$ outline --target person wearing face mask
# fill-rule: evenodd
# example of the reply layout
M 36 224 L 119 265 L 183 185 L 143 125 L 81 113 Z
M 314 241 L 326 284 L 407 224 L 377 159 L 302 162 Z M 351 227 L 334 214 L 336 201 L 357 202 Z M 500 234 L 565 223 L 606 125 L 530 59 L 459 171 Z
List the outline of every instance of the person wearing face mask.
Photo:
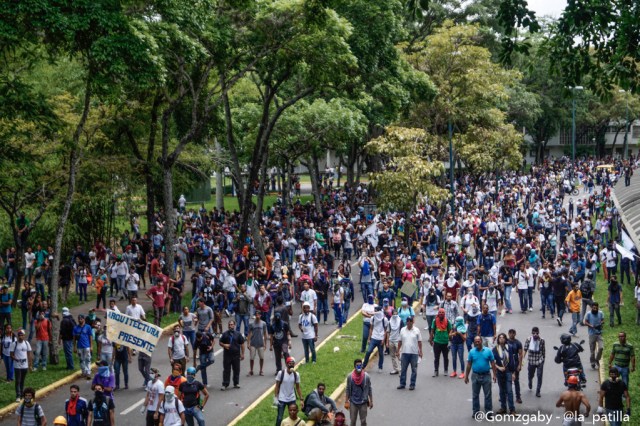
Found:
M 182 426 L 185 422 L 185 408 L 182 402 L 175 394 L 175 389 L 172 385 L 165 388 L 165 394 L 164 399 L 159 408 L 159 422 L 160 426 Z
M 407 318 L 416 316 L 412 306 L 410 306 L 408 298 L 404 297 L 403 297 L 400 308 L 398 310 L 398 315 L 402 321 L 403 327 L 404 325 L 405 327 Z
M 171 364 L 178 363 L 182 366 L 181 371 L 186 370 L 187 361 L 189 358 L 189 340 L 181 333 L 181 329 L 179 325 L 176 325 L 173 330 L 173 334 L 168 341 L 168 356 Z
M 449 357 L 448 359 L 449 350 L 448 346 L 449 340 L 449 335 L 452 329 L 452 325 L 446 317 L 444 308 L 440 308 L 436 317 L 433 322 L 431 327 L 429 343 L 433 347 L 434 353 L 434 372 L 432 377 L 436 377 L 439 375 L 440 353 L 442 355 L 444 366 L 444 371 L 445 377 L 448 373 Z
M 361 311 L 363 318 L 363 330 L 361 348 L 361 352 L 364 353 L 365 352 L 370 329 L 371 323 L 371 319 L 375 312 L 374 296 L 372 294 L 367 297 L 367 302 L 363 304 Z
M 91 385 L 91 389 L 94 390 L 97 385 L 100 385 L 103 390 L 104 394 L 108 397 L 113 398 L 113 390 L 115 386 L 115 377 L 108 362 L 103 360 L 99 364 L 98 371 L 94 377 Z
M 88 417 L 87 426 L 110 426 L 115 425 L 115 406 L 112 398 L 107 397 L 104 392 L 102 385 L 96 385 L 94 391 L 94 399 L 90 400 L 88 404 Z
M 178 398 L 180 398 L 180 393 L 179 388 L 182 383 L 186 381 L 186 378 L 182 374 L 182 368 L 181 364 L 176 362 L 172 366 L 172 372 L 166 379 L 164 383 L 165 388 L 170 386 L 173 387 L 174 391 Z
M 607 417 L 611 426 L 621 426 L 625 416 L 624 415 L 630 416 L 631 412 L 631 401 L 627 386 L 624 381 L 620 380 L 619 373 L 616 368 L 609 368 L 609 374 L 610 378 L 604 381 L 601 385 L 599 395 L 599 401 L 597 413 L 602 414 L 606 412 Z M 625 414 L 623 411 L 625 402 L 627 409 Z
M 302 399 L 302 394 L 300 386 L 300 375 L 294 370 L 295 364 L 295 359 L 289 356 L 286 360 L 286 370 L 279 371 L 276 376 L 276 382 L 274 392 L 274 403 L 277 403 L 278 410 L 277 413 L 276 426 L 281 424 L 284 414 L 284 409 L 290 404 L 295 404 L 298 398 Z M 301 409 L 304 410 L 304 403 L 301 401 Z
M 282 358 L 286 359 L 291 349 L 291 339 L 292 335 L 288 324 L 282 320 L 280 312 L 276 311 L 274 314 L 274 320 L 269 328 L 270 340 L 270 351 L 274 351 L 274 354 L 276 366 L 276 373 L 282 369 Z
M 370 377 L 368 373 L 364 372 L 361 358 L 354 360 L 354 369 L 347 377 L 344 408 L 350 411 L 351 426 L 356 426 L 358 417 L 360 417 L 360 422 L 361 426 L 366 425 L 366 421 L 368 410 L 373 408 L 373 404 L 372 387 Z
M 178 389 L 182 401 L 184 405 L 184 412 L 186 423 L 190 426 L 194 426 L 194 419 L 196 420 L 199 426 L 204 426 L 205 424 L 204 416 L 202 410 L 209 398 L 209 394 L 204 385 L 195 379 L 196 369 L 190 366 L 187 370 L 187 380 L 181 384 Z M 204 394 L 204 398 L 200 402 L 200 393 Z
M 41 406 L 35 402 L 36 390 L 30 387 L 24 388 L 24 401 L 20 405 L 16 411 L 18 417 L 17 426 L 38 425 L 46 425 L 46 418 L 43 410 Z
M 65 402 L 65 419 L 67 426 L 87 426 L 88 406 L 88 401 L 79 395 L 79 386 L 74 384 L 70 386 L 70 397 Z
M 371 324 L 368 339 L 369 344 L 368 347 L 363 364 L 365 369 L 368 364 L 369 359 L 375 347 L 378 349 L 378 371 L 382 373 L 384 360 L 384 352 L 383 348 L 388 336 L 387 333 L 388 321 L 381 308 L 382 307 L 377 306 L 374 315 L 371 320 Z
M 146 426 L 158 426 L 159 418 L 158 408 L 164 397 L 164 386 L 160 379 L 160 374 L 157 368 L 150 368 L 152 378 L 149 382 L 146 389 L 147 391 L 145 400 L 140 410 L 141 414 L 146 415 Z
M 35 323 L 36 337 L 36 347 L 33 368 L 36 372 L 40 364 L 43 371 L 46 371 L 47 362 L 49 354 L 49 346 L 52 336 L 52 326 L 50 321 L 45 316 L 44 311 L 40 311 Z
M 432 324 L 438 312 L 440 304 L 443 303 L 435 288 L 431 287 L 428 292 L 423 301 L 426 322 L 427 326 L 423 329 L 430 330 Z
M 387 326 L 387 337 L 386 345 L 389 350 L 389 354 L 391 358 L 392 366 L 392 370 L 389 374 L 394 375 L 399 374 L 399 361 L 400 355 L 399 351 L 400 333 L 402 326 L 402 322 L 395 309 L 393 309 L 391 318 L 389 320 Z

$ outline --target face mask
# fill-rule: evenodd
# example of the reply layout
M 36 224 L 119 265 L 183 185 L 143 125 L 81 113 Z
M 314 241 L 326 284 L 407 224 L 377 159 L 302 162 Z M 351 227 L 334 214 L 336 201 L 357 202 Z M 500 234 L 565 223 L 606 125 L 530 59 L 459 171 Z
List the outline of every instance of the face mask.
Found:
M 95 397 L 99 399 L 103 397 L 104 393 L 103 391 L 95 391 Z
M 407 306 L 408 302 L 406 301 L 402 301 L 401 304 L 403 306 Z
M 25 404 L 30 406 L 32 403 L 32 399 L 30 398 L 24 398 L 24 402 Z
M 109 377 L 110 375 L 110 370 L 109 366 L 100 366 L 102 367 L 98 367 L 98 374 L 103 377 Z
M 360 373 L 362 370 L 362 365 L 357 365 L 355 368 L 358 373 Z
M 187 382 L 189 383 L 193 383 L 195 379 L 195 376 L 189 375 L 187 377 Z
M 173 370 L 172 373 L 173 377 L 177 377 L 180 376 L 180 371 L 176 370 Z
M 175 394 L 171 393 L 165 393 L 165 399 L 170 403 L 172 402 L 175 396 Z
M 174 332 L 174 336 L 177 338 L 181 337 L 180 336 L 180 333 L 178 332 Z

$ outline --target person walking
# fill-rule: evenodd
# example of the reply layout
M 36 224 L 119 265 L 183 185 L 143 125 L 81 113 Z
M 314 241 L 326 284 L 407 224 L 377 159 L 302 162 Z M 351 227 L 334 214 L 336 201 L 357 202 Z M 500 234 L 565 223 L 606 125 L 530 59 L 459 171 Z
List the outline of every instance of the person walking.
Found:
M 629 384 L 629 373 L 635 371 L 636 363 L 634 347 L 626 341 L 626 333 L 621 331 L 618 335 L 619 342 L 613 344 L 609 360 L 609 368 L 615 367 L 619 372 L 623 382 L 628 386 Z
M 129 379 L 129 366 L 132 362 L 132 358 L 131 347 L 117 344 L 115 345 L 114 364 L 115 386 L 115 390 L 120 389 L 120 372 L 122 368 L 124 382 L 124 389 L 128 389 Z
M 627 386 L 623 381 L 619 379 L 619 371 L 615 368 L 610 368 L 609 373 L 609 379 L 605 380 L 601 385 L 599 395 L 599 401 L 597 413 L 600 414 L 606 413 L 610 426 L 622 426 L 625 412 L 623 412 L 625 404 L 627 408 L 626 413 L 629 417 L 631 408 L 631 401 Z
M 565 419 L 562 426 L 580 426 L 581 422 L 573 419 L 577 419 L 581 417 L 587 418 L 591 410 L 591 407 L 588 399 L 584 393 L 578 390 L 579 384 L 579 380 L 577 376 L 572 376 L 567 379 L 568 389 L 562 392 L 556 404 L 556 407 L 564 407 L 565 411 L 563 417 Z M 584 415 L 580 413 L 580 409 L 581 405 L 585 405 L 586 411 Z
M 508 332 L 508 341 L 507 341 L 509 353 L 509 359 L 508 368 L 512 375 L 513 382 L 516 401 L 518 404 L 522 404 L 519 376 L 521 370 L 523 359 L 523 345 L 516 337 L 516 333 L 515 329 L 510 329 Z
M 233 369 L 233 380 L 234 388 L 240 388 L 239 382 L 240 370 L 240 361 L 244 360 L 245 344 L 245 337 L 240 333 L 235 331 L 236 322 L 233 320 L 228 321 L 228 330 L 223 333 L 219 340 L 220 345 L 223 349 L 223 378 L 221 390 L 224 391 L 228 388 L 230 382 L 231 373 Z
M 481 337 L 485 347 L 492 348 L 494 343 L 496 339 L 496 316 L 489 312 L 489 306 L 485 303 L 482 307 L 482 314 L 478 316 L 477 321 L 477 335 Z
M 298 398 L 302 399 L 302 392 L 300 386 L 300 374 L 294 370 L 295 364 L 295 359 L 289 356 L 286 360 L 286 370 L 280 370 L 276 375 L 276 382 L 274 392 L 274 402 L 277 402 L 278 411 L 277 411 L 276 426 L 281 424 L 284 414 L 284 409 L 290 404 L 295 404 Z M 301 410 L 304 410 L 304 402 L 301 402 Z
M 496 361 L 497 376 L 497 380 L 499 388 L 499 398 L 501 407 L 497 412 L 497 414 L 503 414 L 507 413 L 507 407 L 509 410 L 509 414 L 515 414 L 515 408 L 513 394 L 512 377 L 512 373 L 509 368 L 510 358 L 507 336 L 505 333 L 500 333 L 497 338 L 496 346 L 493 349 L 493 355 Z
M 386 347 L 389 348 L 390 356 L 393 370 L 389 374 L 394 375 L 399 374 L 399 366 L 398 362 L 400 357 L 399 344 L 401 338 L 400 333 L 402 326 L 402 322 L 396 311 L 395 307 L 392 312 L 392 315 L 388 322 L 387 331 L 387 338 Z
M 575 337 L 577 334 L 577 326 L 581 321 L 580 315 L 582 306 L 582 294 L 579 288 L 579 283 L 573 283 L 572 289 L 567 295 L 565 299 L 565 303 L 568 311 L 571 315 L 572 319 L 572 324 L 569 330 L 570 334 Z
M 187 362 L 189 359 L 189 341 L 186 336 L 182 334 L 180 324 L 173 327 L 173 334 L 168 341 L 168 357 L 171 364 L 178 363 L 182 366 L 182 371 L 186 371 Z
M 186 372 L 186 381 L 179 385 L 178 391 L 184 406 L 185 412 L 185 418 L 187 425 L 194 426 L 194 419 L 196 420 L 199 426 L 205 426 L 205 420 L 202 411 L 209 398 L 209 394 L 205 386 L 194 378 L 197 372 L 195 368 L 189 367 Z M 201 401 L 200 397 L 200 392 L 205 396 Z
M 299 328 L 302 333 L 302 340 L 305 357 L 305 362 L 309 364 L 309 352 L 311 352 L 311 360 L 315 365 L 316 361 L 316 356 L 315 343 L 317 342 L 318 328 L 318 321 L 316 316 L 311 311 L 311 305 L 307 302 L 303 302 L 303 313 L 299 315 L 298 324 Z
M 356 426 L 358 417 L 360 417 L 360 426 L 366 426 L 368 410 L 373 408 L 373 395 L 372 386 L 369 374 L 363 371 L 363 364 L 361 358 L 354 360 L 354 369 L 347 377 L 347 379 L 344 408 L 350 412 L 350 426 Z
M 371 319 L 371 325 L 368 339 L 369 343 L 363 364 L 364 368 L 366 368 L 369 360 L 374 348 L 378 349 L 378 371 L 382 373 L 384 360 L 384 345 L 387 340 L 387 333 L 388 321 L 383 312 L 380 306 L 378 306 L 373 317 Z
M 444 374 L 448 375 L 449 358 L 448 357 L 449 350 L 448 346 L 450 333 L 452 329 L 452 326 L 446 317 L 444 308 L 440 308 L 436 317 L 431 325 L 429 343 L 433 347 L 434 355 L 434 372 L 432 377 L 436 377 L 439 375 L 440 355 L 442 355 L 444 367 Z
M 146 415 L 146 426 L 158 426 L 159 415 L 158 408 L 164 397 L 164 386 L 161 380 L 159 371 L 155 368 L 151 368 L 151 372 L 152 378 L 149 382 L 146 389 L 146 396 L 140 411 L 143 415 Z
M 254 322 L 250 323 L 249 328 L 249 332 L 246 340 L 249 342 L 250 360 L 250 370 L 247 376 L 252 376 L 254 373 L 254 361 L 257 354 L 259 358 L 259 375 L 263 377 L 264 355 L 267 339 L 267 327 L 265 322 L 261 320 L 261 311 L 256 311 Z
M 469 351 L 465 373 L 464 383 L 468 385 L 471 372 L 474 372 L 471 378 L 472 384 L 472 416 L 475 420 L 477 415 L 480 411 L 480 389 L 484 394 L 484 407 L 487 419 L 492 419 L 492 403 L 491 376 L 493 373 L 493 382 L 497 381 L 496 372 L 496 365 L 492 350 L 483 346 L 483 339 L 479 336 L 474 337 L 474 347 Z
M 196 369 L 196 373 L 199 369 L 201 371 L 202 383 L 205 387 L 208 387 L 208 378 L 206 370 L 208 366 L 214 363 L 214 349 L 215 341 L 212 334 L 198 331 L 196 334 L 196 338 L 193 350 L 194 353 L 193 358 L 193 367 Z M 196 366 L 196 362 L 198 362 L 197 368 Z
M 604 316 L 603 312 L 599 311 L 599 305 L 596 301 L 591 304 L 591 310 L 584 317 L 584 325 L 588 327 L 588 331 L 590 354 L 590 361 L 592 369 L 597 369 L 599 366 L 603 351 L 603 346 L 602 329 L 604 321 Z
M 363 318 L 363 326 L 361 348 L 361 353 L 365 353 L 367 345 L 368 337 L 370 333 L 371 319 L 375 312 L 374 296 L 372 294 L 367 297 L 366 301 L 363 305 L 361 311 Z
M 406 327 L 402 328 L 400 332 L 400 340 L 398 344 L 398 350 L 401 354 L 401 364 L 400 383 L 397 389 L 404 389 L 406 385 L 406 378 L 408 366 L 411 365 L 411 373 L 409 390 L 414 390 L 416 383 L 418 363 L 418 358 L 422 358 L 423 354 L 422 349 L 422 337 L 419 328 L 414 326 L 414 317 L 408 317 Z
M 87 406 L 88 413 L 87 426 L 111 426 L 115 425 L 115 405 L 113 399 L 107 396 L 104 391 L 103 386 L 99 384 L 95 386 L 94 393 L 94 398 L 88 402 L 88 408 Z M 149 422 L 147 419 L 147 426 L 149 426 Z
M 159 408 L 159 424 L 162 426 L 180 426 L 184 425 L 186 420 L 185 415 L 185 409 L 183 404 L 176 395 L 174 386 L 166 386 L 164 393 L 164 399 Z
M 536 398 L 541 396 L 540 392 L 542 383 L 544 363 L 546 354 L 545 341 L 539 334 L 539 327 L 533 327 L 531 336 L 525 340 L 523 359 L 528 355 L 528 386 L 529 390 L 532 390 L 532 383 L 534 375 L 537 375 Z
M 74 337 L 74 352 L 79 355 L 82 373 L 87 380 L 91 380 L 91 341 L 93 333 L 92 328 L 85 321 L 85 316 L 81 314 L 78 317 L 78 325 L 74 327 L 73 333 Z
M 451 349 L 453 371 L 450 377 L 453 378 L 458 377 L 462 380 L 464 377 L 464 371 L 465 367 L 464 362 L 464 349 L 467 336 L 467 328 L 463 316 L 456 317 L 455 323 L 450 331 Z M 457 365 L 458 361 L 460 366 L 460 375 L 457 374 Z
M 70 397 L 65 402 L 65 416 L 64 416 L 68 426 L 87 426 L 88 408 L 88 401 L 84 398 L 80 396 L 80 390 L 78 385 L 74 384 L 70 386 Z
M 16 402 L 19 402 L 24 392 L 24 384 L 28 371 L 32 368 L 33 362 L 33 354 L 32 349 L 28 341 L 25 340 L 25 330 L 19 329 L 17 335 L 17 340 L 11 344 L 10 351 L 10 356 L 14 362 L 15 384 Z

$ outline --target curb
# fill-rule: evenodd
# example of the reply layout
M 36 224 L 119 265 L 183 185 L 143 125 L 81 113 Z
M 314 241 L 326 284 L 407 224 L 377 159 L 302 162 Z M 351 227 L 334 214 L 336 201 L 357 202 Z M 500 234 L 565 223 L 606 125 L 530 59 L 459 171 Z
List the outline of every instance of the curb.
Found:
M 251 411 L 256 407 L 265 399 L 272 395 L 275 389 L 275 385 L 272 385 L 261 395 L 252 403 L 248 406 L 226 426 L 234 426 L 238 423 Z M 315 349 L 318 350 L 327 342 L 336 335 L 340 332 L 340 329 L 336 329 L 326 337 Z M 342 325 L 344 326 L 352 321 L 360 315 L 361 309 L 358 309 L 352 317 L 347 320 L 348 321 Z M 305 363 L 305 360 L 300 360 L 293 369 L 297 370 L 299 366 Z
M 61 379 L 42 388 L 36 389 L 37 397 L 41 399 L 59 388 L 68 384 L 82 377 L 82 371 L 77 371 L 66 376 Z M 0 420 L 5 417 L 14 413 L 21 403 L 15 402 L 1 408 L 0 409 Z M 163 328 L 162 335 L 164 335 L 171 332 L 178 323 L 177 321 Z M 91 368 L 97 367 L 97 363 L 93 363 Z

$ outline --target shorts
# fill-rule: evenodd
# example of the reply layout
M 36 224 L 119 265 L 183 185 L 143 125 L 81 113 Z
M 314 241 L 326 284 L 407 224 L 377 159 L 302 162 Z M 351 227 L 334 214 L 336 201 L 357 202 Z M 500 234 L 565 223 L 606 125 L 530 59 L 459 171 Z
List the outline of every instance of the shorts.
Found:
M 264 347 L 254 347 L 250 346 L 249 348 L 250 354 L 250 360 L 254 361 L 257 352 L 258 355 L 260 360 L 264 360 Z

